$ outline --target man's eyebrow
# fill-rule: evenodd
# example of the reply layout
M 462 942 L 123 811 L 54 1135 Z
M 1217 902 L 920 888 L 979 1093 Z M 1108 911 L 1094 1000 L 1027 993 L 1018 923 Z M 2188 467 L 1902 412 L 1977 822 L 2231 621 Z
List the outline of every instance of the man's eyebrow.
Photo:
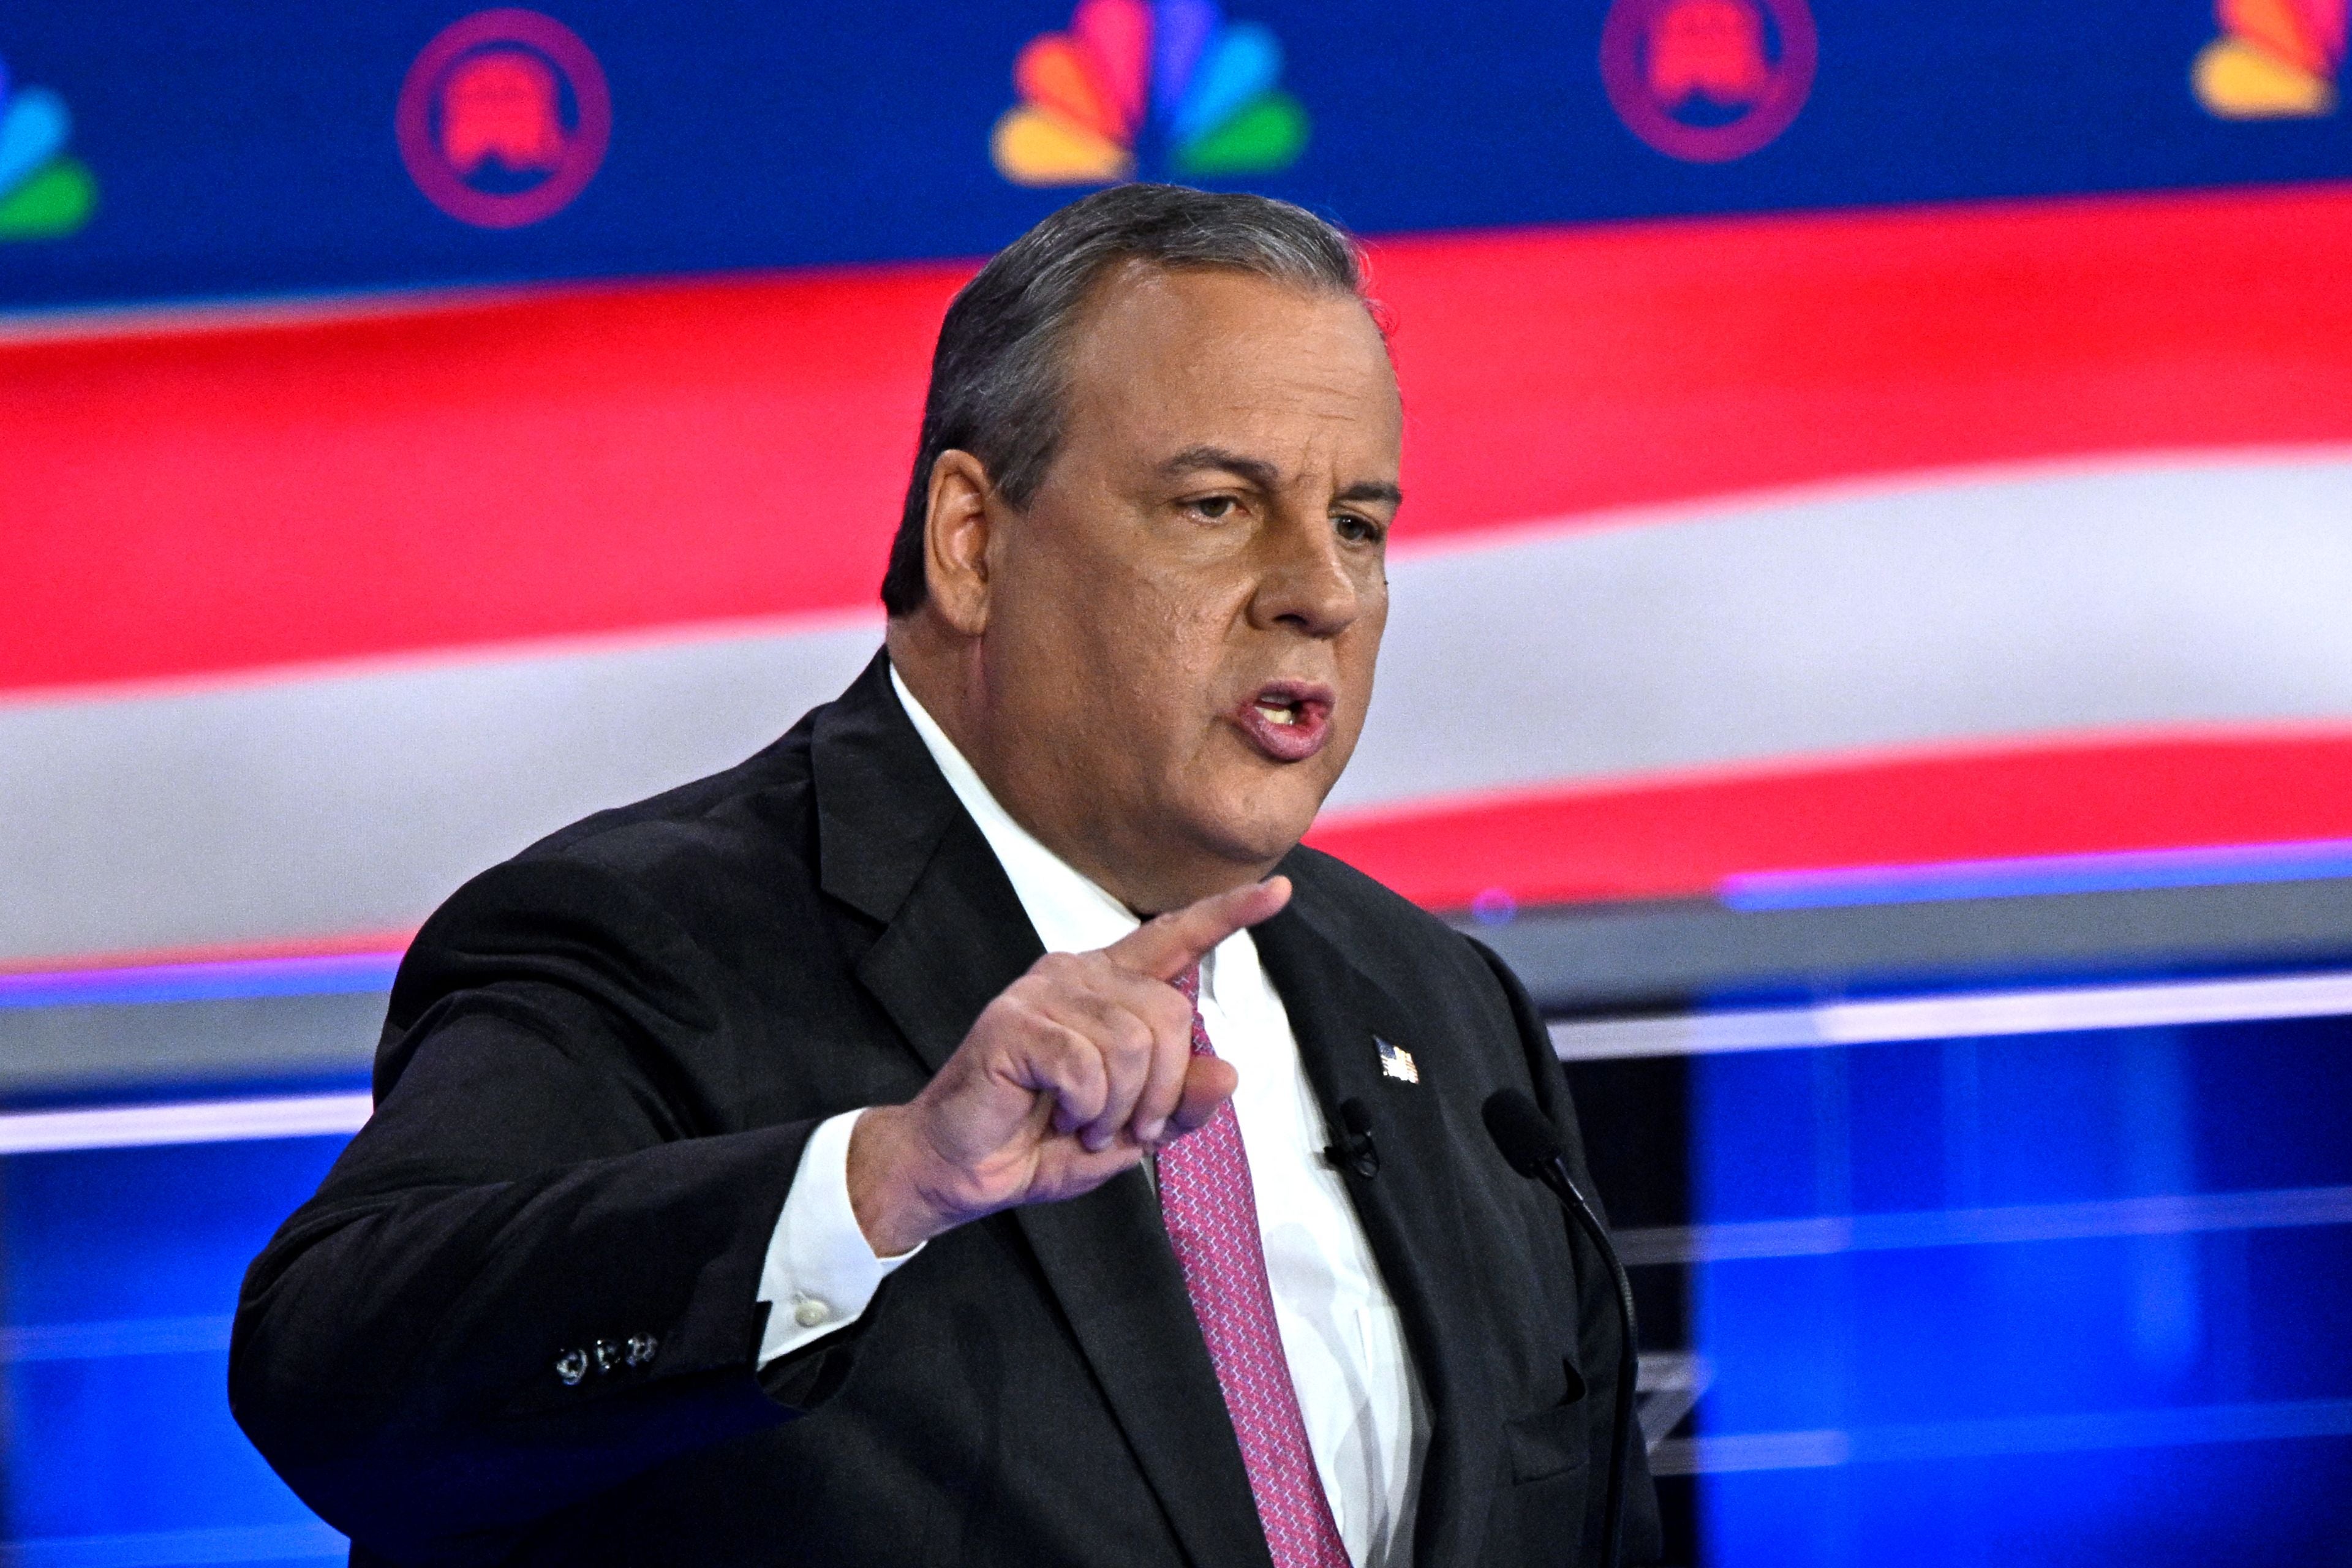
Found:
M 1162 472 L 1171 478 L 1203 470 L 1216 470 L 1230 473 L 1265 489 L 1277 489 L 1281 475 L 1276 464 L 1215 447 L 1196 446 L 1179 452 L 1162 464 Z M 1402 492 L 1395 483 L 1363 479 L 1345 487 L 1332 500 L 1341 502 L 1380 501 L 1401 506 Z
M 1276 464 L 1215 447 L 1195 446 L 1179 452 L 1162 465 L 1162 471 L 1171 478 L 1207 469 L 1225 471 L 1267 490 L 1278 488 L 1279 471 Z

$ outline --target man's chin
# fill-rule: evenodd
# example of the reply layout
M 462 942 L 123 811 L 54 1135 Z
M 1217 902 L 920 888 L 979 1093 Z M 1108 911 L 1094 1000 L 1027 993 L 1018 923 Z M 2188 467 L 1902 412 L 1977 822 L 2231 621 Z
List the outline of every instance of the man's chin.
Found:
M 1278 784 L 1242 793 L 1240 798 L 1221 802 L 1216 808 L 1193 813 L 1193 840 L 1221 859 L 1260 875 L 1295 848 L 1311 826 L 1322 798 L 1319 790 L 1307 798 L 1285 800 L 1286 791 Z

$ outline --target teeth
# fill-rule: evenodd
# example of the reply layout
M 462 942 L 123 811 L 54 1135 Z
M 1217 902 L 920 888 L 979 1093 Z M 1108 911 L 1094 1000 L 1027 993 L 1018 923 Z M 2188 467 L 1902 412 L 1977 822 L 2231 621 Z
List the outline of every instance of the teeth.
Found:
M 1276 706 L 1258 702 L 1256 710 L 1272 722 L 1286 726 L 1296 724 L 1298 721 L 1298 715 L 1295 710 L 1286 706 Z

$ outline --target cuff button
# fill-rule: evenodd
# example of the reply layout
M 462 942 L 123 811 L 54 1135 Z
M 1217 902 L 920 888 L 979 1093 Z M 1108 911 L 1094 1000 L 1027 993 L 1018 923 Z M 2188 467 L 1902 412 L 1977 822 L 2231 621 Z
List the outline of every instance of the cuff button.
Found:
M 567 1386 L 577 1386 L 585 1376 L 589 1365 L 587 1352 L 577 1348 L 562 1352 L 556 1360 L 554 1369 L 561 1382 Z
M 626 1344 L 626 1363 L 633 1367 L 644 1365 L 652 1361 L 658 1348 L 657 1338 L 649 1334 L 636 1334 L 630 1337 Z

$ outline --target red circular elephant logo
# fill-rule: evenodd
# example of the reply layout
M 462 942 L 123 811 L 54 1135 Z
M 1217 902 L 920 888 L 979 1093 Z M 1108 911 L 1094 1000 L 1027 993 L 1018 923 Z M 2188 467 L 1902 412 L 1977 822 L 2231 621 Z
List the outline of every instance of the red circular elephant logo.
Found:
M 612 129 L 609 88 L 595 57 L 573 32 L 549 17 L 529 10 L 503 7 L 470 16 L 446 27 L 429 43 L 408 71 L 398 101 L 395 129 L 404 162 L 420 191 L 449 216 L 482 227 L 512 228 L 541 221 L 568 205 L 586 186 L 604 159 Z

